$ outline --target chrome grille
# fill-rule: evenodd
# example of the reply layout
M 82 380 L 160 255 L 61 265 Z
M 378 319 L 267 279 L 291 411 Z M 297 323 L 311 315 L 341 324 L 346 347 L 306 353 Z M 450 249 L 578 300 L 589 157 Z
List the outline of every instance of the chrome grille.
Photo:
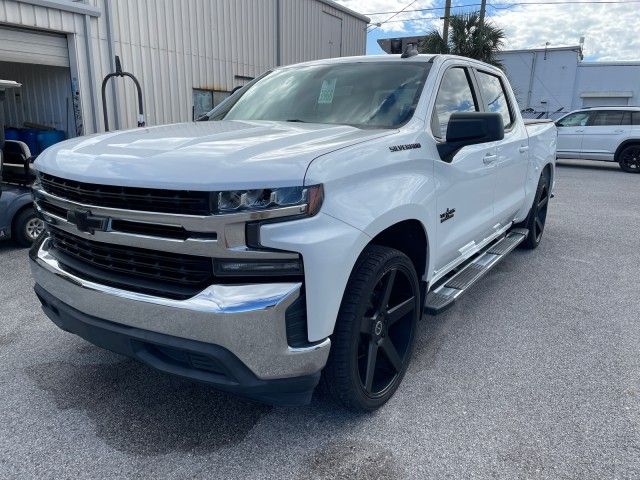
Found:
M 149 250 L 131 247 L 126 247 L 88 240 L 70 234 L 56 228 L 49 227 L 52 246 L 52 253 L 62 265 L 85 278 L 95 282 L 144 293 L 160 294 L 170 298 L 188 298 L 194 295 L 213 282 L 213 268 L 211 259 L 202 257 Z

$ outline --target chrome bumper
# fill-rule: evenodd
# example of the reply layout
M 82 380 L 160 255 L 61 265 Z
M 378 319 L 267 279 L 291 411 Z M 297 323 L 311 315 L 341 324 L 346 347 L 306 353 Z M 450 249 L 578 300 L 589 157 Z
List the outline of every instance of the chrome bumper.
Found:
M 188 300 L 173 300 L 119 289 L 87 281 L 67 272 L 49 252 L 49 239 L 46 239 L 32 258 L 31 267 L 35 282 L 57 299 L 83 313 L 103 320 L 144 330 L 221 346 L 232 352 L 260 379 L 273 379 L 295 377 L 316 373 L 323 368 L 328 358 L 330 343 L 328 338 L 316 345 L 304 348 L 290 348 L 287 343 L 285 316 L 286 309 L 300 296 L 302 283 L 283 283 L 240 285 L 212 285 Z

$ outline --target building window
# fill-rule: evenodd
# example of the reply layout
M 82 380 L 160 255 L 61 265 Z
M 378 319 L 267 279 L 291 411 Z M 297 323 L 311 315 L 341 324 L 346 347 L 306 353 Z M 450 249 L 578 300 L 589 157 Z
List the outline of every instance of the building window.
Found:
M 218 105 L 231 94 L 225 91 L 218 91 L 202 89 L 197 89 L 193 88 L 193 120 L 196 120 Z

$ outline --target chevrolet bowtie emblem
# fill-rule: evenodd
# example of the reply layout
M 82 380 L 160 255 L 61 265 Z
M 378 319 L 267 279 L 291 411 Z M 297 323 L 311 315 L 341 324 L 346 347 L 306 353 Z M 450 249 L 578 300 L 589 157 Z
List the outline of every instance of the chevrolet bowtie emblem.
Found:
M 109 220 L 107 217 L 99 217 L 91 215 L 91 212 L 84 210 L 71 210 L 67 212 L 67 221 L 75 225 L 79 231 L 91 234 L 95 234 L 95 231 L 106 231 L 108 226 Z

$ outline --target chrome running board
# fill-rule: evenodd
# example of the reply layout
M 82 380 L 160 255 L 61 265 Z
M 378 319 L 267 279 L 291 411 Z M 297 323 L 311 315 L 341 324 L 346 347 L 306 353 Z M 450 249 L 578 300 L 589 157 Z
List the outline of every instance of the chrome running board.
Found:
M 513 228 L 505 236 L 489 245 L 477 255 L 458 268 L 450 275 L 439 281 L 427 295 L 425 307 L 426 312 L 434 315 L 442 312 L 452 305 L 456 299 L 468 290 L 522 242 L 528 236 L 528 230 L 523 228 Z

